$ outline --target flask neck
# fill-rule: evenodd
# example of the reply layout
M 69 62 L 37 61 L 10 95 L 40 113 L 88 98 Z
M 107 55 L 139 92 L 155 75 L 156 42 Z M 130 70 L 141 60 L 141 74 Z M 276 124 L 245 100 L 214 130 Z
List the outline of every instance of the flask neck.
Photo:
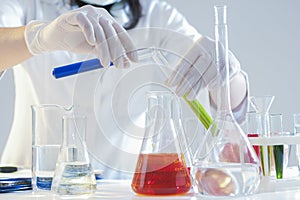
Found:
M 226 6 L 216 6 L 215 9 L 216 20 L 215 23 L 215 32 L 216 54 L 216 61 L 218 74 L 217 79 L 217 117 L 225 116 L 228 115 L 232 115 L 230 96 L 229 70 L 228 46 L 228 33 L 226 19 Z
M 181 117 L 181 110 L 179 101 L 176 97 L 176 96 L 169 92 L 165 91 L 153 91 L 148 93 L 148 112 L 149 116 L 147 117 L 150 117 L 157 120 L 157 119 L 161 120 L 162 119 L 166 120 L 167 119 L 180 119 Z

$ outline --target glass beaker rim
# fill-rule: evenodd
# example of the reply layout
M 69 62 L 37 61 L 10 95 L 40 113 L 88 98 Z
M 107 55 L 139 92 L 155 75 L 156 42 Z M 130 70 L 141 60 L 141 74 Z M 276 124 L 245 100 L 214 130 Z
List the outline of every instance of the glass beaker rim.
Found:
M 265 98 L 270 97 L 268 98 L 273 98 L 276 96 L 272 95 L 253 95 L 249 97 L 252 98 Z
M 35 104 L 31 105 L 31 108 L 38 108 L 36 109 L 42 108 L 46 108 L 44 109 L 50 108 L 48 109 L 53 108 L 59 108 L 63 109 L 67 111 L 72 110 L 74 106 L 73 105 L 69 106 L 64 106 L 57 104 Z
M 152 91 L 148 91 L 146 92 L 147 96 L 158 95 L 175 95 L 174 92 L 165 90 L 150 90 Z

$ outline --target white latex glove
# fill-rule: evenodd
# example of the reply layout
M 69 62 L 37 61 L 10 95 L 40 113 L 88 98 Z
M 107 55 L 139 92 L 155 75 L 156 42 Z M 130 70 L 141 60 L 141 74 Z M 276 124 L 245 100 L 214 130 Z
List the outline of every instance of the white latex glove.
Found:
M 176 91 L 175 91 L 178 96 L 182 96 L 186 94 L 188 99 L 192 100 L 196 98 L 200 90 L 207 86 L 209 90 L 215 89 L 217 82 L 217 69 L 215 55 L 215 41 L 212 40 L 206 37 L 201 37 L 189 50 L 185 56 L 181 60 L 177 65 L 175 69 L 167 80 L 167 84 L 172 87 L 176 86 Z M 233 54 L 229 51 L 229 77 L 231 78 L 237 74 L 240 70 L 240 65 L 238 61 Z
M 25 41 L 30 52 L 34 55 L 52 51 L 61 50 L 69 51 L 75 53 L 96 55 L 104 66 L 108 67 L 111 61 L 113 61 L 116 67 L 128 67 L 128 58 L 133 61 L 137 61 L 137 57 L 135 53 L 129 53 L 125 54 L 125 52 L 130 52 L 134 49 L 134 45 L 126 30 L 120 25 L 116 21 L 104 8 L 96 8 L 88 5 L 61 15 L 51 22 L 32 21 L 26 26 L 25 33 Z M 122 55 L 126 55 L 122 59 L 114 60 Z

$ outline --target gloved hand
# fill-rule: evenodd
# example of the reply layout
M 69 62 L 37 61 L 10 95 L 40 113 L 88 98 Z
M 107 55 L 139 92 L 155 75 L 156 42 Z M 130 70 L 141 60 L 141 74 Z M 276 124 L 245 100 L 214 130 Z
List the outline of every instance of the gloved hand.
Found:
M 215 41 L 212 40 L 206 37 L 202 37 L 196 41 L 196 42 L 188 51 L 184 57 L 177 65 L 175 69 L 170 76 L 166 82 L 169 86 L 173 87 L 176 86 L 176 91 L 175 91 L 178 96 L 182 96 L 186 94 L 188 99 L 192 100 L 196 98 L 200 90 L 207 86 L 209 90 L 215 89 L 217 84 L 217 71 L 215 51 Z M 229 51 L 229 78 L 234 77 L 240 70 L 240 65 L 238 61 L 233 54 Z
M 34 55 L 50 51 L 63 50 L 75 53 L 96 55 L 104 66 L 108 67 L 111 61 L 113 61 L 116 67 L 128 67 L 128 58 L 133 61 L 137 61 L 137 57 L 135 53 L 128 53 L 120 59 L 116 60 L 115 59 L 127 52 L 134 50 L 134 45 L 130 37 L 124 28 L 116 22 L 116 21 L 105 9 L 92 7 L 93 6 L 85 6 L 61 15 L 51 22 L 32 21 L 26 26 L 25 33 L 25 41 L 30 52 Z

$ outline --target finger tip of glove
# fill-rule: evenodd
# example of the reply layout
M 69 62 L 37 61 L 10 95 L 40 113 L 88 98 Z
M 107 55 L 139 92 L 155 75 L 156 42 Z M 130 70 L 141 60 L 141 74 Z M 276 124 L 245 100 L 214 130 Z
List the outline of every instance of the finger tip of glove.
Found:
M 130 63 L 128 58 L 124 57 L 121 57 L 123 58 L 117 60 L 114 62 L 116 67 L 117 68 L 121 69 L 125 69 L 130 67 Z
M 166 79 L 164 82 L 165 85 L 171 87 L 172 87 L 172 85 L 170 81 L 170 79 Z
M 191 92 L 186 96 L 187 100 L 192 101 L 195 99 L 195 94 L 192 92 Z
M 175 91 L 176 95 L 180 97 L 183 97 L 185 93 L 184 91 L 177 87 Z
M 137 52 L 131 52 L 127 54 L 128 58 L 132 61 L 134 62 L 138 62 L 139 61 Z
M 176 86 L 176 80 L 174 80 L 174 77 L 170 76 L 172 77 L 167 78 L 165 82 L 167 86 L 168 85 L 169 87 L 173 87 Z

